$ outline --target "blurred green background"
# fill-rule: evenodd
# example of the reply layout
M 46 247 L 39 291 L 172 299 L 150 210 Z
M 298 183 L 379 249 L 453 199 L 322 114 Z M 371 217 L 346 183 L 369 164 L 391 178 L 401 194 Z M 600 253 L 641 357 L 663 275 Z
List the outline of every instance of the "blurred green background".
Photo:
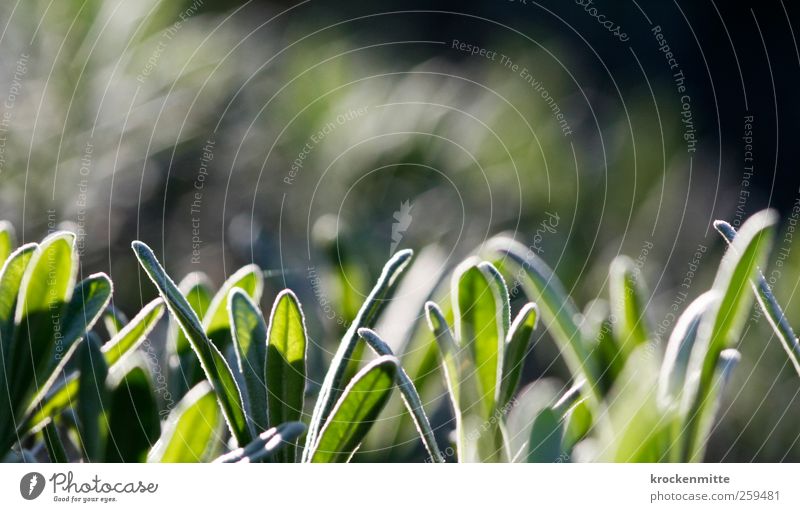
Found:
M 515 0 L 440 2 L 308 2 L 196 0 L 7 0 L 0 5 L 0 216 L 14 222 L 23 241 L 37 240 L 49 230 L 65 226 L 78 231 L 83 272 L 108 271 L 115 282 L 115 305 L 132 313 L 155 294 L 136 264 L 128 244 L 138 238 L 151 244 L 174 276 L 201 269 L 218 284 L 242 264 L 255 261 L 269 277 L 264 307 L 286 285 L 297 291 L 309 316 L 317 378 L 353 311 L 393 249 L 410 247 L 418 251 L 418 273 L 384 334 L 397 347 L 408 347 L 409 323 L 421 317 L 416 303 L 446 272 L 493 234 L 506 231 L 535 248 L 565 282 L 579 305 L 605 293 L 608 263 L 620 252 L 638 258 L 650 287 L 652 320 L 666 336 L 674 323 L 667 311 L 676 300 L 683 306 L 709 286 L 723 249 L 710 221 L 720 217 L 738 224 L 750 213 L 771 205 L 781 212 L 786 230 L 798 220 L 798 101 L 795 91 L 800 63 L 793 32 L 798 8 L 779 2 L 594 2 L 610 30 L 580 2 Z M 740 348 L 744 356 L 711 441 L 709 461 L 800 461 L 798 380 L 764 320 L 753 321 Z M 796 328 L 800 313 L 797 291 L 800 258 L 789 235 L 780 234 L 768 273 Z M 526 379 L 567 376 L 547 335 L 540 336 L 526 369 Z M 405 446 L 400 432 L 395 458 L 417 460 L 420 452 Z

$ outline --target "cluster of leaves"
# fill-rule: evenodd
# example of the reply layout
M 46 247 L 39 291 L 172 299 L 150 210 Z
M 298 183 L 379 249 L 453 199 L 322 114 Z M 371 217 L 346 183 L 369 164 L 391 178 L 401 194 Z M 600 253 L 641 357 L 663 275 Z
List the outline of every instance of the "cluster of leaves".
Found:
M 129 323 L 111 307 L 112 283 L 106 274 L 94 274 L 77 283 L 78 263 L 74 234 L 63 231 L 53 233 L 40 243 L 27 244 L 15 249 L 14 235 L 10 225 L 4 223 L 0 229 L 0 256 L 5 262 L 0 273 L 0 390 L 4 398 L 0 403 L 0 456 L 5 460 L 37 460 L 37 450 L 45 448 L 51 460 L 60 462 L 73 459 L 119 461 L 143 461 L 150 446 L 158 438 L 160 427 L 149 369 L 134 350 L 140 346 L 163 313 L 163 304 L 160 298 L 146 305 Z M 95 328 L 102 317 L 109 339 L 104 344 Z M 140 419 L 135 426 L 130 418 Z
M 306 413 L 308 335 L 301 303 L 288 288 L 277 295 L 267 320 L 259 309 L 264 279 L 260 268 L 251 264 L 237 271 L 214 293 L 205 275 L 193 272 L 176 285 L 145 243 L 131 244 L 140 264 L 160 294 L 129 321 L 112 307 L 112 281 L 101 272 L 76 283 L 79 268 L 74 235 L 64 230 L 16 249 L 11 225 L 0 225 L 0 256 L 5 261 L 0 275 L 0 392 L 10 400 L 0 400 L 0 453 L 5 460 L 40 461 L 45 450 L 50 461 L 195 462 L 345 462 L 353 458 L 396 388 L 431 461 L 446 461 L 417 390 L 420 379 L 412 379 L 387 343 L 373 330 L 411 263 L 412 251 L 399 251 L 386 264 L 370 294 L 354 314 L 331 361 L 310 415 Z M 729 243 L 712 288 L 694 301 L 678 319 L 661 361 L 646 311 L 647 296 L 637 267 L 625 256 L 612 261 L 610 273 L 610 301 L 595 301 L 581 314 L 550 268 L 523 244 L 497 236 L 454 270 L 444 308 L 429 300 L 423 308 L 433 334 L 455 427 L 452 439 L 457 460 L 483 462 L 593 460 L 636 461 L 701 461 L 724 386 L 740 355 L 734 348 L 745 323 L 753 292 L 799 373 L 799 343 L 759 270 L 766 260 L 776 216 L 768 210 L 750 218 L 738 233 L 722 221 L 715 225 Z M 531 387 L 517 391 L 539 315 L 564 355 L 575 385 L 559 396 L 543 398 Z M 166 347 L 168 367 L 154 382 L 152 362 L 137 348 L 146 343 L 147 356 L 156 350 L 145 340 L 167 308 L 171 318 Z M 521 288 L 530 301 L 513 318 L 508 281 Z M 361 352 L 367 346 L 375 354 L 369 361 Z M 101 329 L 109 339 L 101 344 Z
M 12 227 L 4 223 L 0 232 L 0 249 L 5 262 L 0 279 L 1 392 L 12 399 L 0 401 L 1 452 L 5 460 L 36 461 L 45 450 L 50 461 L 194 462 L 215 460 L 222 462 L 276 461 L 334 462 L 350 460 L 397 385 L 432 454 L 438 453 L 431 427 L 416 390 L 389 347 L 370 328 L 389 299 L 413 254 L 406 250 L 392 258 L 343 339 L 321 389 L 301 457 L 297 446 L 308 428 L 303 422 L 308 337 L 301 305 L 291 290 L 284 290 L 276 298 L 267 323 L 258 306 L 263 287 L 261 270 L 252 264 L 237 271 L 213 294 L 205 275 L 192 273 L 178 285 L 168 276 L 147 244 L 133 242 L 134 253 L 161 295 L 129 322 L 111 306 L 112 282 L 105 274 L 95 274 L 76 284 L 78 261 L 73 233 L 55 232 L 39 244 L 28 244 L 15 250 Z M 172 317 L 167 344 L 168 375 L 154 382 L 150 363 L 137 347 L 142 345 L 166 308 Z M 378 356 L 353 373 L 351 354 L 362 339 Z M 100 344 L 100 318 L 111 340 Z
M 301 305 L 291 290 L 285 290 L 277 296 L 267 325 L 257 305 L 261 287 L 260 277 L 256 278 L 250 296 L 239 284 L 243 276 L 261 276 L 256 267 L 246 267 L 233 275 L 211 303 L 202 323 L 198 315 L 203 299 L 197 300 L 194 308 L 188 299 L 209 296 L 195 285 L 179 287 L 168 276 L 148 246 L 134 241 L 133 248 L 140 263 L 158 290 L 198 360 L 206 381 L 200 381 L 201 390 L 188 393 L 176 410 L 177 418 L 168 423 L 176 426 L 171 439 L 182 447 L 181 429 L 196 436 L 198 431 L 212 432 L 201 423 L 207 423 L 206 415 L 197 409 L 211 409 L 209 395 L 214 397 L 236 448 L 216 459 L 220 461 L 339 462 L 349 461 L 378 417 L 394 388 L 398 387 L 426 445 L 434 458 L 438 452 L 431 427 L 415 388 L 389 347 L 371 330 L 381 310 L 390 299 L 412 256 L 411 251 L 401 251 L 390 260 L 342 339 L 321 387 L 308 427 L 302 421 L 306 381 L 307 334 Z M 353 354 L 362 339 L 378 356 L 352 373 Z M 304 450 L 298 455 L 298 441 L 305 432 Z M 207 443 L 198 442 L 196 448 L 207 447 Z M 227 304 L 226 308 L 217 310 L 215 305 Z
M 511 457 L 505 437 L 504 418 L 519 384 L 522 367 L 538 317 L 538 312 L 534 303 L 528 303 L 521 310 L 512 324 L 510 320 L 510 305 L 508 289 L 502 276 L 495 266 L 485 261 L 467 260 L 454 272 L 451 298 L 455 329 L 454 335 L 441 309 L 434 301 L 426 304 L 427 317 L 440 349 L 443 373 L 454 412 L 456 431 L 456 451 L 459 461 L 508 461 Z
M 752 303 L 753 291 L 799 374 L 800 345 L 759 270 L 766 262 L 778 217 L 770 210 L 753 215 L 738 232 L 721 220 L 714 224 L 729 244 L 711 289 L 696 299 L 677 320 L 661 360 L 646 309 L 647 297 L 640 273 L 633 261 L 623 255 L 613 260 L 610 270 L 610 301 L 596 300 L 581 314 L 551 269 L 532 251 L 513 240 L 501 236 L 488 241 L 481 254 L 485 261 L 470 263 L 452 278 L 452 308 L 456 329 L 453 337 L 439 308 L 431 303 L 427 306 L 429 321 L 437 340 L 456 419 L 460 460 L 525 460 L 530 461 L 603 460 L 633 462 L 701 461 L 713 426 L 723 388 L 740 357 L 736 349 Z M 514 383 L 527 341 L 519 339 L 536 324 L 537 307 L 525 306 L 509 329 L 509 299 L 502 273 L 523 289 L 526 296 L 536 301 L 545 326 L 559 347 L 573 376 L 574 386 L 561 396 L 542 397 L 536 390 L 522 393 L 508 412 L 509 388 Z M 505 419 L 516 426 L 511 433 L 506 427 Z

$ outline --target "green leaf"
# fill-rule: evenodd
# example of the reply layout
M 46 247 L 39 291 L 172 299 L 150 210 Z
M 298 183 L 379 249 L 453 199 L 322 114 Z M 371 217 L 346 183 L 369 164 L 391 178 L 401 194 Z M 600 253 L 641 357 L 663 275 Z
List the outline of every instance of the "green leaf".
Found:
M 570 456 L 575 445 L 586 436 L 592 427 L 593 421 L 592 413 L 587 404 L 587 399 L 580 396 L 581 390 L 585 383 L 584 381 L 579 381 L 564 393 L 552 407 L 552 409 L 556 416 L 562 420 L 563 427 L 561 449 L 562 461 L 565 457 Z
M 704 421 L 707 394 L 710 390 L 720 353 L 737 342 L 748 316 L 747 311 L 752 303 L 749 283 L 756 277 L 758 268 L 764 266 L 772 242 L 777 216 L 774 211 L 765 210 L 751 216 L 744 224 L 722 259 L 712 289 L 720 294 L 721 300 L 702 320 L 698 328 L 698 336 L 692 351 L 687 372 L 687 389 L 683 402 L 687 420 L 683 458 L 687 458 L 699 448 L 694 445 L 699 427 Z
M 121 371 L 112 371 L 112 378 L 108 416 L 109 427 L 104 462 L 146 462 L 148 451 L 158 440 L 160 433 L 160 417 L 151 379 L 144 360 L 140 359 Z M 116 373 L 122 373 L 121 377 L 116 377 Z
M 14 318 L 19 290 L 25 271 L 38 245 L 33 243 L 24 245 L 12 253 L 6 260 L 0 272 L 0 344 L 4 358 L 8 357 L 13 338 L 15 325 Z
M 342 339 L 329 367 L 324 380 L 311 418 L 303 460 L 308 461 L 310 457 L 310 448 L 316 444 L 316 439 L 342 392 L 344 385 L 343 380 L 351 357 L 360 339 L 357 334 L 358 329 L 364 327 L 373 328 L 380 313 L 392 296 L 403 274 L 410 263 L 413 254 L 412 250 L 401 250 L 394 254 L 384 267 L 378 280 Z
M 267 392 L 264 375 L 267 350 L 266 352 L 267 329 L 262 315 L 258 308 L 250 299 L 242 289 L 234 288 L 229 295 L 229 303 L 228 310 L 231 317 L 230 321 L 232 332 L 233 343 L 236 353 L 239 370 L 243 376 L 246 390 L 248 416 L 255 431 L 263 431 L 267 429 L 268 422 L 267 411 Z
M 426 317 L 429 326 L 435 337 L 439 352 L 444 379 L 453 411 L 456 427 L 456 447 L 457 457 L 459 461 L 463 460 L 466 440 L 461 408 L 461 385 L 459 368 L 461 368 L 459 350 L 442 311 L 436 303 L 430 301 L 425 304 Z
M 164 430 L 161 437 L 148 456 L 148 462 L 181 463 L 207 461 L 210 449 L 220 434 L 221 417 L 215 394 L 208 382 L 203 381 L 189 391 L 172 411 L 167 419 Z
M 16 429 L 16 437 L 20 437 L 28 431 L 31 426 L 35 426 L 51 419 L 54 414 L 48 414 L 44 415 L 37 421 L 33 423 L 34 414 L 38 418 L 42 414 L 43 404 L 58 380 L 64 381 L 67 379 L 65 368 L 72 365 L 72 361 L 78 352 L 78 348 L 84 346 L 81 339 L 70 347 L 60 360 L 58 364 L 44 383 L 39 389 L 37 393 L 26 409 L 23 416 Z M 74 379 L 73 393 L 70 395 L 73 400 L 77 400 L 77 379 Z
M 442 378 L 439 369 L 439 351 L 422 313 L 425 303 L 433 297 L 441 297 L 449 291 L 451 269 L 447 263 L 447 254 L 439 245 L 433 244 L 425 247 L 415 255 L 413 264 L 405 275 L 395 293 L 403 299 L 390 301 L 373 328 L 377 332 L 386 333 L 391 338 L 386 340 L 393 352 L 399 355 L 403 366 L 411 378 L 420 396 L 427 405 L 442 398 Z M 411 441 L 417 433 L 412 417 L 404 413 L 405 405 L 402 400 L 392 398 L 383 413 L 385 417 L 397 417 L 398 421 L 370 433 L 364 445 L 364 450 L 371 450 L 375 447 L 390 447 L 387 456 L 394 458 L 406 458 L 417 454 L 417 446 Z
M 705 449 L 717 414 L 719 410 L 723 391 L 730 379 L 731 374 L 742 357 L 736 349 L 725 349 L 720 355 L 711 384 L 709 391 L 705 396 L 706 403 L 704 408 L 706 412 L 699 422 L 693 443 L 694 452 L 689 453 L 688 462 L 702 462 L 705 453 Z
M 75 234 L 65 232 L 57 232 L 44 239 L 34 252 L 22 278 L 15 313 L 15 335 L 8 361 L 11 400 L 15 411 L 23 410 L 32 396 L 50 373 L 52 358 L 59 353 L 58 347 L 63 343 L 63 337 L 60 328 L 66 304 L 70 299 L 74 287 L 77 270 L 77 257 L 74 246 Z
M 689 360 L 697 337 L 698 328 L 704 315 L 719 303 L 719 294 L 712 290 L 701 295 L 690 304 L 678 319 L 668 341 L 659 377 L 658 405 L 664 409 L 679 406 L 684 387 Z
M 367 364 L 349 383 L 331 413 L 330 417 L 321 430 L 319 437 L 311 452 L 310 462 L 348 462 L 357 449 L 385 405 L 394 386 L 399 362 L 394 356 L 381 356 Z
M 263 289 L 263 273 L 259 267 L 251 264 L 241 268 L 228 278 L 213 298 L 203 319 L 202 325 L 208 337 L 222 354 L 230 341 L 231 329 L 230 319 L 227 310 L 230 293 L 236 288 L 241 289 L 257 304 L 260 300 Z
M 262 433 L 253 441 L 245 447 L 236 449 L 217 458 L 212 462 L 229 463 L 272 462 L 278 462 L 277 457 L 294 447 L 296 441 L 306 430 L 305 424 L 298 422 L 289 422 L 270 429 Z
M 620 348 L 614 336 L 610 310 L 607 301 L 600 299 L 594 299 L 585 308 L 581 325 L 582 335 L 602 371 L 599 377 L 599 390 L 603 396 L 611 389 L 614 383 L 623 370 L 626 360 L 620 355 Z
M 562 444 L 562 449 L 565 454 L 571 454 L 573 449 L 576 444 L 587 436 L 592 427 L 593 419 L 592 413 L 586 403 L 586 399 L 582 399 L 573 405 L 567 412 L 564 418 L 565 426 Z
M 539 412 L 534 420 L 531 430 L 531 436 L 529 442 L 529 450 L 527 458 L 527 462 L 532 463 L 548 463 L 557 462 L 562 459 L 562 454 L 561 447 L 564 430 L 563 423 L 555 413 L 552 408 L 545 408 Z
M 453 278 L 453 297 L 456 337 L 461 348 L 467 350 L 472 358 L 476 374 L 477 391 L 483 418 L 488 419 L 494 415 L 500 398 L 500 391 L 508 318 L 508 294 L 504 283 L 496 280 L 495 268 L 483 263 L 475 263 L 469 260 L 455 271 Z
M 153 329 L 163 314 L 164 310 L 164 301 L 160 298 L 156 298 L 148 304 L 110 340 L 101 347 L 107 364 L 110 367 L 114 365 L 126 355 L 134 351 L 146 338 Z
M 69 375 L 63 374 L 58 382 L 42 400 L 39 406 L 35 408 L 31 421 L 31 425 L 35 426 L 41 424 L 50 418 L 59 414 L 65 409 L 73 407 L 77 401 L 78 392 L 79 386 L 76 372 Z
M 620 355 L 624 362 L 636 346 L 646 343 L 650 336 L 650 328 L 646 310 L 648 299 L 643 285 L 640 271 L 628 256 L 618 256 L 612 262 L 610 268 L 610 299 L 613 328 L 615 337 L 619 345 Z
M 528 303 L 521 309 L 510 328 L 506 341 L 499 406 L 504 407 L 512 400 L 520 381 L 524 360 L 528 353 L 532 338 L 532 334 L 536 327 L 538 319 L 538 309 L 534 303 Z
M 78 361 L 80 371 L 77 407 L 77 413 L 79 426 L 78 430 L 83 450 L 84 459 L 89 462 L 100 462 L 104 453 L 108 427 L 106 409 L 109 405 L 108 392 L 105 383 L 108 373 L 108 367 L 100 349 L 100 342 L 92 332 L 88 337 L 79 350 Z
M 413 382 L 401 365 L 397 374 L 397 382 L 405 405 L 413 421 L 432 462 L 445 462 L 442 454 L 436 442 L 434 433 L 423 407 L 422 401 Z M 373 330 L 363 328 L 358 331 L 359 336 L 368 344 L 378 356 L 394 356 L 390 347 Z
M 545 409 L 550 409 L 564 424 L 571 408 L 582 402 L 586 402 L 587 398 L 581 398 L 581 391 L 586 382 L 578 382 L 564 392 L 564 385 L 558 380 L 551 377 L 545 377 L 535 380 L 522 389 L 509 405 L 511 408 L 504 421 L 506 437 L 510 453 L 514 454 L 510 458 L 511 462 L 526 462 L 532 449 L 537 447 L 543 439 L 549 442 L 554 440 L 540 434 L 536 434 L 532 437 L 532 431 L 535 418 Z M 562 446 L 559 455 L 561 460 L 566 462 L 565 458 L 571 452 L 565 447 L 566 433 L 566 424 L 563 434 Z M 532 438 L 536 442 L 531 443 Z
M 0 221 L 0 262 L 5 262 L 15 247 L 16 241 L 13 225 L 7 221 Z
M 114 337 L 128 322 L 128 320 L 124 313 L 119 310 L 112 304 L 109 304 L 102 315 L 103 323 L 110 337 Z
M 580 316 L 578 310 L 562 284 L 550 267 L 540 258 L 525 246 L 507 237 L 496 237 L 487 242 L 486 251 L 489 256 L 500 259 L 496 264 L 501 268 L 507 268 L 509 275 L 513 275 L 520 284 L 529 299 L 536 302 L 540 310 L 545 326 L 560 348 L 573 375 L 577 377 L 582 375 L 588 383 L 586 390 L 595 405 L 600 401 L 600 384 L 602 370 L 588 348 L 581 335 L 577 320 Z
M 658 361 L 651 353 L 648 346 L 638 346 L 632 353 L 603 405 L 605 409 L 598 412 L 596 429 L 597 439 L 597 452 L 593 456 L 600 461 L 627 462 L 668 462 L 673 460 L 673 452 L 678 446 L 672 430 L 673 425 L 674 411 L 661 411 L 656 402 L 658 371 Z
M 176 321 L 170 318 L 167 340 L 167 348 L 169 356 L 170 372 L 170 388 L 175 397 L 181 397 L 194 385 L 204 378 L 203 371 L 189 341 Z M 211 283 L 208 277 L 202 272 L 191 272 L 182 279 L 179 285 L 179 289 L 193 310 L 200 319 L 204 318 L 209 310 L 213 295 Z
M 37 246 L 36 244 L 27 244 L 14 251 L 6 260 L 0 272 L 0 396 L 4 397 L 0 402 L 0 438 L 5 439 L 15 428 L 11 406 L 11 401 L 6 398 L 10 396 L 6 367 L 10 367 L 10 354 L 15 332 L 14 314 L 21 281 L 27 266 Z
M 581 401 L 580 393 L 585 383 L 584 381 L 579 381 L 566 391 L 556 402 L 552 407 L 553 410 L 559 418 L 565 416 L 574 405 Z
M 60 357 L 60 353 L 64 351 L 73 343 L 84 336 L 94 325 L 98 320 L 111 299 L 113 287 L 112 282 L 106 274 L 98 273 L 90 276 L 77 284 L 64 313 L 61 329 L 62 336 L 60 345 L 56 347 L 56 357 Z
M 182 279 L 178 286 L 180 291 L 184 296 L 194 312 L 197 314 L 198 318 L 204 318 L 209 309 L 213 296 L 209 278 L 203 272 L 191 272 Z M 169 338 L 174 340 L 173 351 L 180 356 L 190 354 L 194 357 L 189 341 L 181 329 L 178 323 L 173 320 L 169 323 L 171 332 Z
M 197 316 L 176 286 L 163 269 L 150 248 L 142 242 L 136 241 L 131 245 L 140 263 L 151 280 L 156 285 L 170 312 L 179 324 L 189 340 L 199 359 L 203 369 L 214 389 L 228 427 L 240 446 L 246 446 L 252 439 L 252 433 L 245 416 L 242 395 L 234 376 L 224 357 L 207 336 Z
M 781 342 L 798 375 L 800 375 L 800 343 L 792 328 L 784 314 L 762 272 L 759 270 L 755 280 L 751 282 L 757 297 L 759 305 L 768 319 L 771 326 Z M 736 236 L 736 230 L 726 222 L 717 220 L 713 225 L 730 245 Z
M 307 336 L 304 315 L 300 304 L 294 293 L 287 289 L 281 292 L 275 300 L 270 316 L 267 341 L 265 379 L 267 384 L 269 425 L 273 426 L 298 421 L 302 415 L 306 378 Z M 293 462 L 296 456 L 293 450 L 289 450 L 285 456 L 286 461 Z M 283 455 L 279 457 L 280 461 L 284 459 Z
M 51 463 L 65 463 L 69 462 L 62 442 L 55 424 L 51 421 L 46 424 L 43 431 L 43 437 L 48 455 Z
M 109 341 L 101 347 L 107 366 L 113 369 L 122 359 L 126 354 L 131 353 L 145 340 L 163 314 L 164 306 L 162 299 L 158 298 L 149 303 Z M 58 414 L 62 409 L 70 407 L 76 399 L 78 390 L 78 380 L 72 376 L 63 379 L 45 396 L 32 419 L 31 425 L 37 425 L 44 421 L 48 418 Z

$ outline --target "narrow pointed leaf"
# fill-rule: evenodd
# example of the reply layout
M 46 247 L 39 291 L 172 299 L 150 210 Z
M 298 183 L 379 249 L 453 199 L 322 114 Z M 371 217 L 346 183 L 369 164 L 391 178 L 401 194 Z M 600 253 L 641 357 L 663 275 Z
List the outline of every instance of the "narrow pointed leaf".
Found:
M 263 273 L 257 265 L 248 265 L 239 269 L 226 280 L 213 298 L 203 319 L 202 325 L 208 337 L 220 352 L 224 352 L 230 341 L 230 320 L 227 310 L 230 293 L 236 288 L 241 289 L 257 304 L 260 300 L 263 289 Z
M 401 365 L 397 373 L 397 382 L 405 405 L 413 420 L 425 448 L 433 462 L 444 462 L 442 454 L 435 439 L 435 435 L 423 407 L 422 401 L 413 382 Z M 359 335 L 378 356 L 394 356 L 390 347 L 373 330 L 363 328 L 358 331 Z
M 507 338 L 503 363 L 501 391 L 499 406 L 503 407 L 511 401 L 519 385 L 525 358 L 527 356 L 532 338 L 532 334 L 536 327 L 538 320 L 538 311 L 534 303 L 528 303 L 521 309 L 510 328 Z
M 537 303 L 546 327 L 558 344 L 573 375 L 583 375 L 587 381 L 586 391 L 595 403 L 599 403 L 601 369 L 582 338 L 578 324 L 579 312 L 560 280 L 546 263 L 525 246 L 509 238 L 497 237 L 487 243 L 487 255 L 499 259 L 498 266 L 508 269 L 508 274 L 516 277 L 529 299 Z
M 342 339 L 329 367 L 324 380 L 311 418 L 303 460 L 309 460 L 310 448 L 316 444 L 318 435 L 332 411 L 344 388 L 344 377 L 351 357 L 360 339 L 357 334 L 357 330 L 362 327 L 373 328 L 380 313 L 392 296 L 404 272 L 410 263 L 414 252 L 410 250 L 401 250 L 394 254 L 384 267 L 378 280 Z
M 14 314 L 20 285 L 27 266 L 36 248 L 36 244 L 28 244 L 17 249 L 6 260 L 0 272 L 0 396 L 4 397 L 0 402 L 0 439 L 5 439 L 16 429 L 11 401 L 6 398 L 10 396 L 7 368 L 11 369 L 10 354 L 15 332 Z
M 167 348 L 169 354 L 170 374 L 170 389 L 175 396 L 181 397 L 192 387 L 201 381 L 204 377 L 203 371 L 188 339 L 178 323 L 170 317 Z M 214 293 L 209 279 L 203 272 L 191 272 L 182 279 L 179 285 L 179 289 L 198 318 L 204 318 L 208 312 Z
M 471 354 L 475 369 L 478 396 L 484 420 L 493 416 L 499 400 L 505 344 L 508 307 L 508 295 L 504 284 L 498 284 L 493 273 L 487 265 L 468 263 L 455 271 L 453 279 L 453 294 L 454 314 L 456 321 L 456 337 L 461 347 Z
M 270 316 L 267 338 L 267 347 L 265 377 L 267 385 L 269 425 L 273 426 L 298 421 L 303 411 L 306 377 L 307 336 L 304 315 L 298 299 L 290 290 L 284 290 L 276 298 Z M 295 458 L 294 450 L 290 450 L 285 454 L 286 462 L 293 462 Z
M 760 269 L 755 279 L 752 283 L 759 305 L 766 316 L 775 333 L 781 341 L 782 345 L 794 367 L 796 372 L 800 375 L 800 343 L 764 276 Z M 714 226 L 720 233 L 730 245 L 736 236 L 736 230 L 725 221 L 715 221 Z
M 55 354 L 64 352 L 59 350 L 63 341 L 60 326 L 67 302 L 71 299 L 77 271 L 77 257 L 74 246 L 76 235 L 66 232 L 56 232 L 48 237 L 37 247 L 25 271 L 20 285 L 15 314 L 15 333 L 14 342 L 10 350 L 7 369 L 13 406 L 16 411 L 24 409 L 31 397 L 44 382 L 52 369 L 51 361 Z
M 163 314 L 164 310 L 164 301 L 160 298 L 156 298 L 148 304 L 110 340 L 101 347 L 107 364 L 111 366 L 115 365 L 124 356 L 134 351 L 146 338 L 153 329 Z
M 368 363 L 353 379 L 347 386 L 322 429 L 317 442 L 311 453 L 310 462 L 348 462 L 359 446 L 387 402 L 395 382 L 399 361 L 391 356 L 382 356 Z
M 599 391 L 602 396 L 606 395 L 612 387 L 618 376 L 622 373 L 625 363 L 620 353 L 620 348 L 614 336 L 610 310 L 607 301 L 599 298 L 587 304 L 582 317 L 581 330 L 583 338 L 586 342 L 587 349 L 591 352 L 596 362 L 602 370 L 599 376 Z
M 266 430 L 268 425 L 267 410 L 267 392 L 264 376 L 267 350 L 266 352 L 267 329 L 262 315 L 258 308 L 242 289 L 234 288 L 229 295 L 229 310 L 233 342 L 237 358 L 237 363 L 245 384 L 247 400 L 246 404 L 253 429 L 259 432 Z
M 179 284 L 179 289 L 186 299 L 192 309 L 200 319 L 204 318 L 209 310 L 213 295 L 209 279 L 204 273 L 198 272 L 191 272 L 184 277 Z M 171 332 L 169 336 L 173 340 L 174 348 L 170 348 L 177 354 L 181 356 L 188 354 L 194 357 L 189 340 L 188 340 L 177 322 L 173 320 L 170 323 Z
M 703 408 L 704 416 L 698 420 L 698 426 L 693 443 L 694 450 L 689 457 L 688 462 L 702 462 L 706 446 L 719 409 L 724 389 L 729 381 L 733 371 L 741 359 L 740 353 L 734 349 L 725 349 L 720 355 L 709 391 L 705 396 L 707 403 Z
M 0 347 L 5 360 L 8 356 L 14 333 L 14 319 L 19 289 L 26 269 L 37 247 L 37 244 L 27 244 L 14 251 L 5 262 L 0 273 Z
M 556 402 L 552 407 L 553 410 L 558 417 L 561 418 L 567 414 L 568 410 L 581 400 L 581 390 L 585 383 L 584 381 L 579 381 L 565 392 Z
M 724 349 L 729 348 L 737 341 L 748 317 L 746 312 L 752 303 L 750 282 L 756 277 L 758 268 L 764 265 L 772 242 L 777 216 L 774 211 L 765 210 L 750 217 L 743 225 L 739 233 L 724 255 L 715 279 L 712 289 L 720 294 L 720 302 L 701 320 L 696 341 L 691 353 L 687 375 L 687 390 L 683 402 L 687 420 L 687 428 L 685 434 L 684 459 L 697 450 L 693 443 L 697 440 L 698 423 L 705 417 L 706 396 L 710 389 L 720 354 Z
M 658 404 L 663 408 L 679 404 L 684 386 L 689 361 L 697 336 L 698 327 L 704 315 L 719 302 L 719 294 L 715 291 L 710 291 L 703 294 L 692 302 L 680 316 L 669 338 L 659 376 Z
M 573 405 L 567 412 L 564 418 L 565 427 L 562 443 L 562 451 L 567 455 L 571 454 L 576 444 L 585 438 L 591 429 L 593 421 L 592 414 L 586 403 L 586 399 L 582 399 Z
M 581 389 L 586 382 L 579 381 L 564 393 L 552 407 L 552 411 L 563 423 L 561 449 L 561 460 L 571 455 L 573 447 L 587 435 L 592 426 L 593 420 L 592 414 L 588 406 L 586 398 L 581 398 Z
M 425 304 L 426 317 L 430 328 L 434 335 L 439 351 L 444 380 L 447 388 L 448 395 L 453 411 L 456 427 L 456 445 L 457 459 L 462 460 L 465 442 L 465 435 L 463 421 L 461 414 L 461 400 L 459 367 L 461 367 L 458 347 L 451 332 L 444 315 L 438 305 L 430 301 Z
M 646 343 L 650 336 L 650 327 L 646 312 L 647 296 L 642 281 L 641 274 L 632 260 L 626 256 L 619 256 L 612 261 L 610 268 L 610 300 L 614 334 L 619 346 L 620 355 L 624 362 L 636 346 Z
M 207 336 L 196 314 L 176 286 L 163 269 L 150 248 L 142 242 L 134 241 L 132 246 L 140 263 L 151 280 L 156 285 L 170 312 L 179 324 L 189 340 L 199 359 L 205 373 L 214 389 L 230 431 L 241 447 L 245 446 L 253 437 L 245 416 L 242 395 L 234 376 L 224 357 Z

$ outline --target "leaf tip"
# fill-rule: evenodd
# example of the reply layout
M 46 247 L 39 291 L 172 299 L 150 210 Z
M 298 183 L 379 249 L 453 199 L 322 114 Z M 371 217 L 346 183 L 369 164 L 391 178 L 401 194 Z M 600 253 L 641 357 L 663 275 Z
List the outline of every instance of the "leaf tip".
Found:
M 514 323 L 517 325 L 526 324 L 530 325 L 531 329 L 535 329 L 538 324 L 539 314 L 539 310 L 538 305 L 534 302 L 527 302 L 520 310 Z M 512 327 L 511 331 L 516 330 Z
M 141 258 L 144 255 L 148 254 L 152 254 L 152 250 L 143 242 L 139 240 L 135 240 L 131 242 L 131 247 L 137 257 Z
M 434 332 L 442 327 L 443 315 L 440 308 L 435 302 L 431 301 L 427 301 L 424 306 L 427 321 L 430 328 Z

